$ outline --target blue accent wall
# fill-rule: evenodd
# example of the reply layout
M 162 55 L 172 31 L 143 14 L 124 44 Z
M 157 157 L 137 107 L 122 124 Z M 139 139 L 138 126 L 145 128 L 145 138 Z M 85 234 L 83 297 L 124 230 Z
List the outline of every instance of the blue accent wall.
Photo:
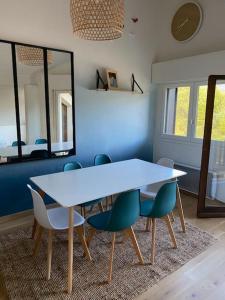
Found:
M 133 158 L 139 158 L 150 161 L 152 160 L 152 137 L 154 122 L 154 94 L 140 95 L 134 95 L 130 93 L 114 92 L 103 92 L 91 91 L 81 88 L 76 88 L 76 125 L 77 153 L 76 157 L 63 158 L 0 166 L 0 216 L 8 215 L 32 208 L 32 200 L 29 192 L 26 187 L 30 177 L 50 173 L 58 172 L 62 171 L 64 163 L 75 159 L 81 162 L 85 166 L 89 166 L 93 164 L 94 156 L 98 153 L 107 153 L 116 161 Z M 50 200 L 46 199 L 47 204 Z

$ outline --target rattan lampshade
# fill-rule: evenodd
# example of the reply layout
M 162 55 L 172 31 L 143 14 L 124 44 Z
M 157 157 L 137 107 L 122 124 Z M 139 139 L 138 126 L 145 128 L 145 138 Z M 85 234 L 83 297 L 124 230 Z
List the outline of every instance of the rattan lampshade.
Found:
M 23 64 L 30 66 L 41 66 L 44 64 L 43 51 L 41 48 L 28 47 L 24 46 L 18 46 L 17 49 L 18 60 Z M 47 55 L 48 59 L 48 64 L 52 64 L 53 62 L 53 53 L 50 51 L 49 50 Z
M 121 37 L 123 32 L 124 24 L 124 0 L 70 0 L 70 10 L 73 29 L 74 34 L 83 39 L 99 41 L 110 40 L 116 39 Z

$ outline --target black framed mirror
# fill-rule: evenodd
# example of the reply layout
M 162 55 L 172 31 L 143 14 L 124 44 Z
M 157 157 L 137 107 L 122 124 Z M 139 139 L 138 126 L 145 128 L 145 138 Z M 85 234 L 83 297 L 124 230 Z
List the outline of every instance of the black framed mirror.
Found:
M 75 154 L 76 150 L 75 139 L 75 107 L 74 84 L 74 57 L 71 51 L 49 48 L 9 41 L 0 40 L 0 164 L 4 164 L 50 158 L 62 157 Z

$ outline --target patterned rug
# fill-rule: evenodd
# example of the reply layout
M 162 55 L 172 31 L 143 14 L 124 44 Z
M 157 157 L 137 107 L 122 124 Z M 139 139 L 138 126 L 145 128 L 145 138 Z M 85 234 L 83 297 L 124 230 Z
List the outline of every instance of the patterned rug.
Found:
M 38 299 L 36 300 L 47 299 L 55 300 L 62 299 L 91 300 L 106 299 L 124 299 L 129 300 L 133 299 L 144 292 L 163 278 L 173 272 L 205 250 L 215 242 L 215 238 L 211 235 L 187 223 L 187 234 L 181 232 L 179 220 L 177 218 L 173 225 L 178 245 L 178 249 L 172 249 L 167 229 L 163 221 L 157 219 L 156 252 L 156 261 L 154 266 L 149 265 L 150 247 L 150 233 L 144 231 L 145 227 L 145 221 L 141 218 L 134 228 L 145 262 L 144 266 L 139 265 L 137 258 L 129 240 L 123 240 L 122 235 L 118 234 L 115 248 L 115 252 L 113 268 L 113 278 L 110 284 L 106 283 L 108 272 L 109 259 L 111 243 L 111 237 L 109 233 L 98 233 L 93 239 L 90 246 L 90 251 L 94 262 L 89 262 L 83 255 L 82 249 L 76 235 L 74 243 L 74 268 L 73 293 L 70 297 L 66 292 L 67 286 L 67 235 L 65 231 L 54 235 L 53 249 L 52 272 L 50 281 L 46 281 L 47 235 L 44 235 L 39 254 L 36 258 L 32 257 L 33 242 L 30 238 L 31 234 L 31 228 L 19 229 L 12 232 L 0 236 L 0 290 L 0 299 L 2 294 L 7 294 L 9 299 Z

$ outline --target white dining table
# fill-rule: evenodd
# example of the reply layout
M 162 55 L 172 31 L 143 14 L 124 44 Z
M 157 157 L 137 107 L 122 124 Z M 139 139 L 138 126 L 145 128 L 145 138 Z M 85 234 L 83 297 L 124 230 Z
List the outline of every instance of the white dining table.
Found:
M 66 151 L 68 151 L 73 148 L 73 142 L 71 141 L 67 142 L 65 142 L 51 143 L 51 151 L 54 153 Z M 33 144 L 31 145 L 23 145 L 21 146 L 22 150 L 22 155 L 25 156 L 30 155 L 32 151 L 37 150 L 47 150 L 47 144 Z M 18 155 L 18 147 L 12 146 L 7 146 L 9 147 L 4 147 L 0 148 L 0 157 L 7 158 L 13 157 L 17 157 Z
M 130 190 L 140 188 L 146 185 L 153 184 L 177 178 L 186 175 L 185 172 L 165 167 L 138 159 L 131 159 L 129 160 L 75 170 L 34 177 L 30 178 L 33 183 L 44 193 L 48 195 L 57 202 L 60 206 L 68 208 L 68 222 L 69 226 L 68 233 L 68 293 L 72 293 L 73 265 L 73 240 L 74 206 L 93 200 L 109 196 Z

